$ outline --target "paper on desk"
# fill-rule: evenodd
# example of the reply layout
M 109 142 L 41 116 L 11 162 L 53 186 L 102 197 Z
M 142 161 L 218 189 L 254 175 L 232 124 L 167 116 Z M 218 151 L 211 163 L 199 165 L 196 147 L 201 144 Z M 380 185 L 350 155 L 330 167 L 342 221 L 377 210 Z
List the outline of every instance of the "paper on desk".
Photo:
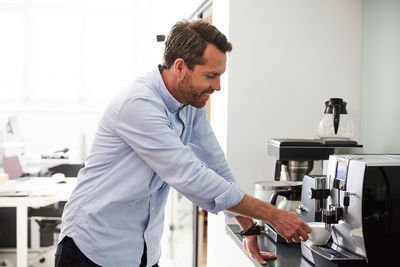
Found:
M 16 184 L 15 180 L 11 180 L 13 181 L 9 181 L 2 183 L 0 183 L 0 197 L 17 197 L 26 196 L 28 195 L 27 192 L 23 191 L 17 191 L 16 188 Z
M 2 183 L 0 183 L 0 193 L 15 193 L 16 191 L 15 181 L 13 180 L 9 180 L 9 181 Z
M 32 178 L 34 179 L 30 179 L 22 181 L 17 181 L 16 186 L 16 190 L 19 191 L 28 192 L 29 196 L 50 196 L 57 195 L 60 191 L 60 187 L 50 178 Z

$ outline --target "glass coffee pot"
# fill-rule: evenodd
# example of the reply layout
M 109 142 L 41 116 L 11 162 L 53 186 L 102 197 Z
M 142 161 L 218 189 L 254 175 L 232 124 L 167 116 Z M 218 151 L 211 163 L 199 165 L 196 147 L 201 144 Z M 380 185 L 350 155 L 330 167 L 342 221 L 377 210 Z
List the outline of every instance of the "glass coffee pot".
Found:
M 318 126 L 318 135 L 321 139 L 330 140 L 350 140 L 353 136 L 353 124 L 352 120 L 348 114 L 346 108 L 347 103 L 340 98 L 331 98 L 330 100 L 325 102 L 325 109 L 324 114 Z

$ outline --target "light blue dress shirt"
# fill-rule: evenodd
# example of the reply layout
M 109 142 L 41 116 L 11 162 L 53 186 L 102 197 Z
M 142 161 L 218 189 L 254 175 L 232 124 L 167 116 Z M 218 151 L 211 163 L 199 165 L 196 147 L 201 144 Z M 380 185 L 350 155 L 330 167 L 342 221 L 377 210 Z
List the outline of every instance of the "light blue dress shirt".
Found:
M 164 210 L 170 186 L 174 188 L 196 204 L 210 212 L 217 213 L 235 205 L 244 198 L 244 192 L 237 186 L 221 149 L 206 117 L 205 108 L 199 109 L 192 106 L 183 106 L 170 94 L 163 81 L 158 68 L 152 72 L 135 80 L 130 88 L 120 93 L 105 110 L 98 127 L 92 148 L 84 168 L 79 172 L 77 185 L 65 207 L 62 219 L 62 229 L 60 240 L 67 235 L 73 239 L 81 251 L 92 261 L 103 266 L 139 266 L 145 242 L 147 246 L 148 267 L 158 263 L 161 254 L 160 241 L 162 235 L 164 220 Z

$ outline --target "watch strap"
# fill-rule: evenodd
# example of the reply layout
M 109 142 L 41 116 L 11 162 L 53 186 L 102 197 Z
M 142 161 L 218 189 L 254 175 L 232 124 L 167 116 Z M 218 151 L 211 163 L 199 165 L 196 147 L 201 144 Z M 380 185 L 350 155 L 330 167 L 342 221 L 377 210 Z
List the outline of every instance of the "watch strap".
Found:
M 238 233 L 243 237 L 253 235 L 260 235 L 261 233 L 260 226 L 259 226 L 255 223 L 254 222 L 253 226 L 246 230 L 242 230 Z

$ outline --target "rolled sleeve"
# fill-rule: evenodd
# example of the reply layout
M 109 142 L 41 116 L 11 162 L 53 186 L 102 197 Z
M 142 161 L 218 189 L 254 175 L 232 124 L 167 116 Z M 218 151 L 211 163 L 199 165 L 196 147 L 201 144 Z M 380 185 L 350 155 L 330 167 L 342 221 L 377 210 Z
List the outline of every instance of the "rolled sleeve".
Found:
M 214 210 L 207 210 L 210 212 L 216 214 L 220 211 L 222 211 L 230 208 L 234 206 L 240 202 L 243 198 L 245 194 L 236 184 L 232 183 L 230 188 L 225 192 L 217 197 L 215 200 L 216 205 Z M 228 213 L 231 214 L 233 213 Z

